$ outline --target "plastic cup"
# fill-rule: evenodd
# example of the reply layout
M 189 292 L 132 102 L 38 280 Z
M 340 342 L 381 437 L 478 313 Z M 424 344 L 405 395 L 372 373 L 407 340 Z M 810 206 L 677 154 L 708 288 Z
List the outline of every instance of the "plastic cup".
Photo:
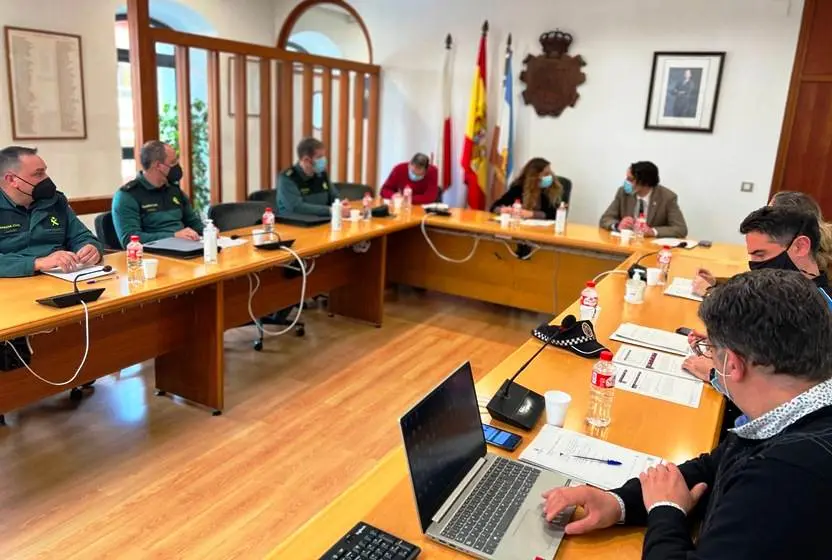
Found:
M 142 262 L 145 278 L 149 280 L 156 278 L 158 270 L 158 259 L 144 258 Z
M 553 425 L 559 427 L 563 427 L 568 409 L 572 399 L 570 395 L 561 391 L 552 390 L 546 392 L 544 396 L 546 409 L 547 424 Z
M 659 268 L 647 268 L 646 276 L 646 280 L 647 286 L 654 286 L 658 285 L 659 281 L 660 272 L 661 272 Z
M 620 230 L 620 244 L 624 246 L 629 245 L 631 240 L 633 236 L 633 231 L 628 229 Z
M 361 212 L 359 209 L 351 209 L 350 212 L 350 219 L 355 222 L 360 220 Z

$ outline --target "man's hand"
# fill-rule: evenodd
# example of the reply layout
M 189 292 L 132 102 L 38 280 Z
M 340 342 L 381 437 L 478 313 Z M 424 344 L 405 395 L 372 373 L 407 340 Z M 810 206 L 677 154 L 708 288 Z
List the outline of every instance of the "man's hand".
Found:
M 190 240 L 195 241 L 199 241 L 200 237 L 198 233 L 189 227 L 186 227 L 178 231 L 173 235 L 177 238 Z
M 681 472 L 675 464 L 670 463 L 652 467 L 639 476 L 642 487 L 642 493 L 645 507 L 648 511 L 656 502 L 671 502 L 681 507 L 688 514 L 707 490 L 707 484 L 699 483 L 689 490 Z
M 509 214 L 512 212 L 512 208 L 509 206 L 503 206 L 499 207 L 499 213 L 502 214 Z
M 692 292 L 700 296 L 704 296 L 709 288 L 713 287 L 716 283 L 716 279 L 708 270 L 699 268 L 693 280 Z
M 530 210 L 524 210 L 526 209 L 522 210 L 521 209 L 520 215 L 521 219 L 530 219 L 534 217 L 534 212 Z
M 35 271 L 47 271 L 58 267 L 62 272 L 66 273 L 75 271 L 79 265 L 79 260 L 77 254 L 67 251 L 60 250 L 53 253 L 46 257 L 42 257 L 35 260 Z
M 565 528 L 566 534 L 577 535 L 612 526 L 618 523 L 622 513 L 620 506 L 616 498 L 604 491 L 588 486 L 577 486 L 579 487 L 557 488 L 544 492 L 543 497 L 546 501 L 544 505 L 545 518 L 549 522 L 565 509 L 571 506 L 579 506 L 584 510 L 585 516 L 578 520 L 570 522 Z
M 81 266 L 94 265 L 100 262 L 101 256 L 97 248 L 91 244 L 87 244 L 80 249 L 76 254 L 78 260 Z
M 710 373 L 713 366 L 713 359 L 702 356 L 688 356 L 683 363 L 683 369 L 687 371 L 699 379 L 707 383 L 710 381 Z
M 634 217 L 628 216 L 620 220 L 618 224 L 618 230 L 629 229 L 633 229 L 635 222 Z
M 644 237 L 649 238 L 657 237 L 657 233 L 655 229 L 650 227 L 645 226 L 643 233 Z

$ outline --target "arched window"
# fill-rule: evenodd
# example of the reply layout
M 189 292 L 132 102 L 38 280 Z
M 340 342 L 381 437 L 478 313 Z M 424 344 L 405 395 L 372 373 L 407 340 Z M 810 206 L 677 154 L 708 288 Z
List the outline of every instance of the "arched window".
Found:
M 119 131 L 122 154 L 122 176 L 126 180 L 135 176 L 137 166 L 134 153 L 135 131 L 133 112 L 131 78 L 131 69 L 129 49 L 130 44 L 127 18 L 126 14 L 116 14 L 115 19 L 115 32 L 118 66 L 117 75 L 118 93 Z M 157 73 L 157 84 L 159 95 L 159 105 L 160 109 L 166 103 L 176 103 L 176 97 L 175 60 L 173 47 L 169 45 L 157 45 L 156 51 Z M 156 19 L 151 19 L 151 26 L 171 29 L 168 25 Z

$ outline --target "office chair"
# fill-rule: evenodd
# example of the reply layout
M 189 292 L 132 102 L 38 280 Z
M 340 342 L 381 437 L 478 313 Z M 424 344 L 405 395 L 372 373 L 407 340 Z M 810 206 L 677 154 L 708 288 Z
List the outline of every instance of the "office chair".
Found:
M 116 233 L 111 212 L 104 212 L 95 217 L 94 224 L 97 238 L 104 244 L 106 250 L 114 252 L 121 251 L 122 249 L 121 243 Z
M 249 201 L 236 203 L 225 203 L 210 207 L 208 215 L 220 232 L 261 224 L 262 215 L 270 204 L 262 201 Z M 294 307 L 292 306 L 277 311 L 260 319 L 262 325 L 289 326 L 292 322 L 287 318 Z M 294 331 L 296 336 L 301 337 L 305 336 L 305 323 L 299 320 L 295 325 Z M 258 338 L 254 343 L 254 349 L 259 352 L 263 349 L 264 335 L 258 328 Z M 272 191 L 259 191 L 263 192 L 274 192 Z
M 267 190 L 262 190 L 251 193 L 248 196 L 248 201 L 257 202 L 265 202 L 269 206 L 276 210 L 276 190 L 270 189 L 265 189 Z
M 334 182 L 333 184 L 339 191 L 341 199 L 344 199 L 352 201 L 361 201 L 366 193 L 374 194 L 373 188 L 365 184 L 341 182 Z
M 563 189 L 561 200 L 569 206 L 572 189 L 572 181 L 566 177 L 557 176 L 558 182 L 562 185 Z

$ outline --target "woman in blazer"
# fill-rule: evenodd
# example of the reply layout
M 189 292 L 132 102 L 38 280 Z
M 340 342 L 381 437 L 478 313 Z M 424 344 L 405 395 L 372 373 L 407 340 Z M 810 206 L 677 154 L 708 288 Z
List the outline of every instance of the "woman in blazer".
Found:
M 505 194 L 492 205 L 491 212 L 498 213 L 510 212 L 515 201 L 519 200 L 523 208 L 521 217 L 525 219 L 533 218 L 555 220 L 557 209 L 563 199 L 564 189 L 551 169 L 549 161 L 543 158 L 535 157 L 528 161 L 521 171 L 520 175 L 516 177 Z

